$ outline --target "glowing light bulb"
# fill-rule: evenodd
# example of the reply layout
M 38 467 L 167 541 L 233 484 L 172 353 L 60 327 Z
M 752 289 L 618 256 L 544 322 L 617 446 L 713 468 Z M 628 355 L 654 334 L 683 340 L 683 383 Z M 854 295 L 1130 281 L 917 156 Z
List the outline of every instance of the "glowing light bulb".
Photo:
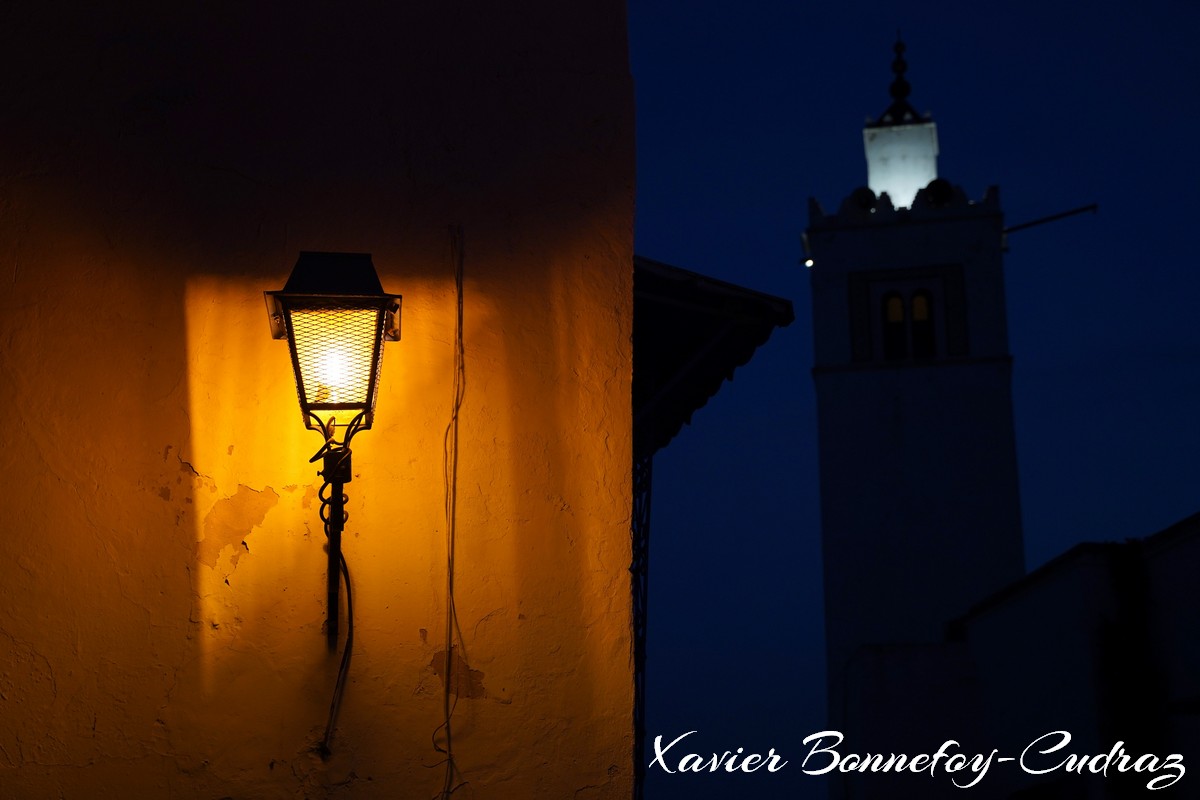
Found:
M 325 352 L 320 357 L 316 366 L 317 392 L 316 402 L 325 403 L 333 403 L 344 402 L 342 395 L 349 381 L 349 359 L 343 351 L 335 348 Z

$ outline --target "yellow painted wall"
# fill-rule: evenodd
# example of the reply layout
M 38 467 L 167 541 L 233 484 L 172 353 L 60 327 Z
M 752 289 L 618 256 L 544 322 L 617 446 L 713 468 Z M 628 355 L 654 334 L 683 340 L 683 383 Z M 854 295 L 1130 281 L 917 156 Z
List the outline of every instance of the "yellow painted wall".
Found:
M 7 9 L 0 23 L 0 496 L 0 798 L 435 797 L 440 788 L 448 575 L 443 444 L 452 404 L 456 299 L 451 227 L 463 229 L 465 396 L 460 419 L 455 592 L 461 640 L 452 747 L 464 786 L 453 797 L 628 797 L 632 787 L 632 690 L 629 520 L 631 500 L 633 117 L 622 2 L 536 2 L 369 10 L 253 11 L 216 5 L 132 4 L 121 10 Z M 387 345 L 375 428 L 356 437 L 344 549 L 353 576 L 356 646 L 330 760 L 317 757 L 338 660 L 324 648 L 325 559 L 311 455 L 321 440 L 302 426 L 284 343 L 269 338 L 262 290 L 280 288 L 302 249 L 371 252 L 386 290 L 403 294 L 402 342 Z

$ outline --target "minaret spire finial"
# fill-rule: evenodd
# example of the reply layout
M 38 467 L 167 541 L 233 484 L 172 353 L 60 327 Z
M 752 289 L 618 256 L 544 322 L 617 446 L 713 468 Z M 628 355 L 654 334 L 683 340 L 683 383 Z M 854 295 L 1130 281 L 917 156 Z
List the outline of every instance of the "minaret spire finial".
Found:
M 893 101 L 879 120 L 871 125 L 875 127 L 909 124 L 919 122 L 921 117 L 907 100 L 912 87 L 905 77 L 907 66 L 904 56 L 906 47 L 897 28 L 897 40 L 893 47 L 895 57 L 892 63 L 894 78 L 888 91 Z
M 896 55 L 891 67 L 895 76 L 890 88 L 890 94 L 895 101 L 902 101 L 910 94 L 911 86 L 903 76 L 907 68 L 907 64 L 903 57 L 906 47 L 901 38 L 898 29 L 897 34 L 897 40 L 893 48 Z

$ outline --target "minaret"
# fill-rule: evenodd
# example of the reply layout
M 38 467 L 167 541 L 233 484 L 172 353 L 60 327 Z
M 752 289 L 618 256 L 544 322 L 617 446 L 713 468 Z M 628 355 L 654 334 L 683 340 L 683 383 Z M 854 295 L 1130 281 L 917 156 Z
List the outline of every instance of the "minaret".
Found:
M 909 103 L 902 43 L 897 43 L 891 106 L 864 131 L 870 185 L 853 190 L 835 213 L 825 213 L 813 199 L 806 238 L 812 289 L 828 662 L 830 727 L 848 733 L 863 727 L 862 663 L 881 648 L 944 642 L 947 624 L 988 594 L 1019 578 L 1024 570 L 1002 263 L 1003 216 L 994 186 L 977 202 L 936 174 L 937 137 L 933 121 L 918 117 Z M 901 678 L 889 691 L 904 691 Z

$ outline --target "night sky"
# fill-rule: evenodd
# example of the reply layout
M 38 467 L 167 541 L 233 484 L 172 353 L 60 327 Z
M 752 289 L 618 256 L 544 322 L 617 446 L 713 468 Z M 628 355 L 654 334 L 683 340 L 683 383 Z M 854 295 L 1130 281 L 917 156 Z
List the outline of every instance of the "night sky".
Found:
M 830 211 L 867 178 L 861 125 L 886 109 L 897 27 L 904 35 L 912 104 L 938 123 L 939 173 L 975 199 L 997 184 L 1009 226 L 1096 202 L 1100 211 L 1011 234 L 1006 262 L 1009 328 L 1027 568 L 1033 569 L 1079 542 L 1142 538 L 1200 510 L 1200 265 L 1193 240 L 1200 180 L 1200 5 L 1188 2 L 1102 3 L 690 3 L 636 0 L 629 5 L 631 64 L 637 88 L 638 140 L 637 253 L 792 300 L 797 313 L 654 460 L 647 740 L 690 732 L 692 750 L 781 751 L 797 760 L 778 774 L 673 776 L 650 770 L 647 798 L 824 797 L 824 780 L 799 773 L 802 738 L 825 727 L 823 613 L 810 293 L 800 245 L 810 195 Z

